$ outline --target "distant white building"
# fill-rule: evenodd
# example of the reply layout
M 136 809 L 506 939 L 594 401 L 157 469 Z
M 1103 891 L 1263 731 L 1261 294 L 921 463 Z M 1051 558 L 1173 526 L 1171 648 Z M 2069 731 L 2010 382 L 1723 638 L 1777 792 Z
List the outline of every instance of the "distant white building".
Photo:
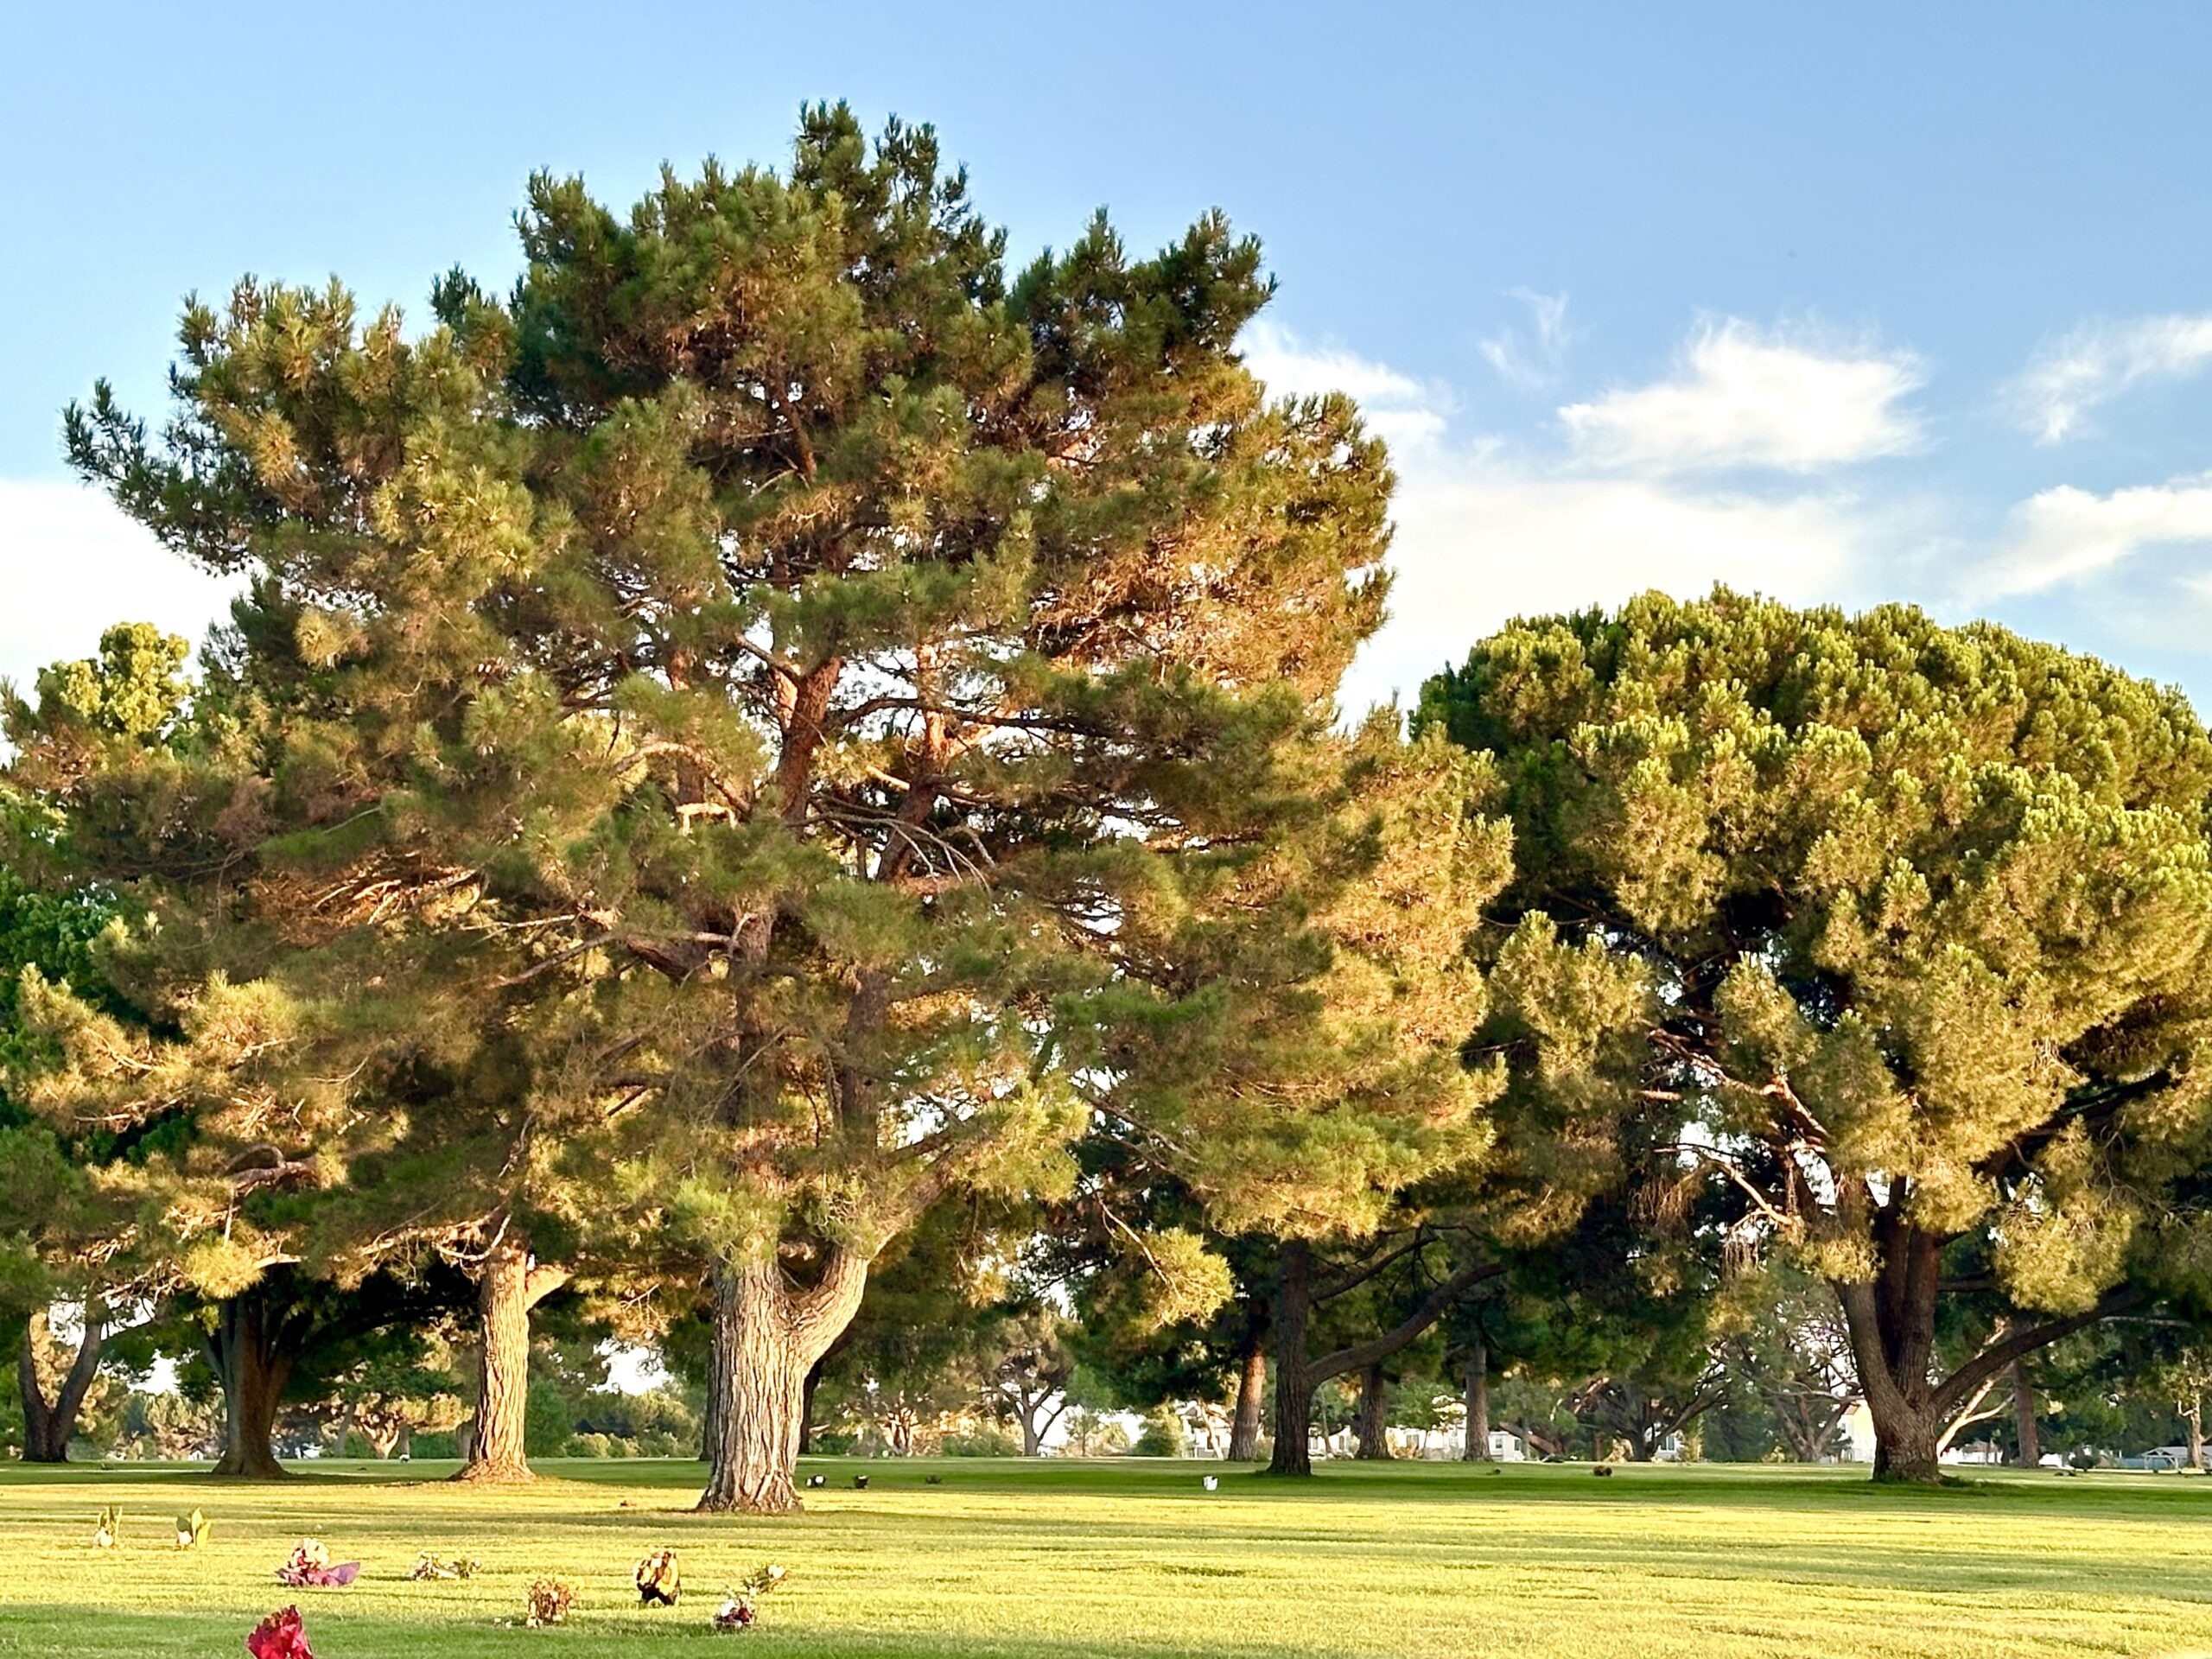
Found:
M 1876 1437 L 1871 1411 L 1864 1400 L 1854 1400 L 1846 1412 L 1840 1425 L 1847 1443 L 1839 1460 L 1853 1463 L 1871 1463 L 1875 1459 Z
M 1493 1428 L 1488 1434 L 1489 1455 L 1493 1461 L 1519 1462 L 1527 1460 L 1527 1448 L 1522 1439 L 1510 1431 Z

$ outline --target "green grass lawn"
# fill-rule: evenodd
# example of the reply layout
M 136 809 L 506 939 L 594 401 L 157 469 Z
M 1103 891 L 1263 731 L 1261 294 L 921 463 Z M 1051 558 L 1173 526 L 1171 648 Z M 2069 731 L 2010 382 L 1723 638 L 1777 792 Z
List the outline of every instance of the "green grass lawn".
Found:
M 1628 1468 L 1601 1482 L 1582 1466 L 1330 1465 L 1312 1483 L 1281 1484 L 1216 1463 L 817 1460 L 832 1484 L 792 1521 L 751 1522 L 689 1513 L 701 1465 L 674 1461 L 546 1463 L 542 1481 L 519 1491 L 456 1489 L 435 1480 L 449 1465 L 331 1465 L 279 1486 L 239 1486 L 148 1465 L 0 1471 L 0 1655 L 238 1655 L 252 1620 L 288 1599 L 302 1605 L 318 1659 L 686 1653 L 718 1640 L 785 1656 L 1469 1656 L 1733 1659 L 1737 1656 L 2212 1655 L 2212 1478 L 2001 1474 L 1936 1492 L 1875 1491 L 1859 1471 L 1732 1467 Z M 773 1560 L 792 1573 L 747 1637 L 714 1638 L 706 1623 L 724 1585 Z M 272 1572 L 303 1534 L 365 1563 L 360 1581 L 346 1590 L 282 1592 Z M 677 1610 L 640 1611 L 628 1580 L 636 1557 L 662 1543 L 679 1549 L 687 1592 Z M 568 1578 L 582 1597 L 573 1624 L 548 1632 L 505 1628 L 540 1574 Z M 479 1557 L 484 1571 L 468 1582 L 410 1583 L 404 1575 L 422 1550 Z M 172 1548 L 170 1516 L 197 1503 L 214 1518 L 211 1541 L 197 1554 Z M 98 1553 L 89 1544 L 98 1508 L 112 1501 L 128 1511 L 124 1548 Z

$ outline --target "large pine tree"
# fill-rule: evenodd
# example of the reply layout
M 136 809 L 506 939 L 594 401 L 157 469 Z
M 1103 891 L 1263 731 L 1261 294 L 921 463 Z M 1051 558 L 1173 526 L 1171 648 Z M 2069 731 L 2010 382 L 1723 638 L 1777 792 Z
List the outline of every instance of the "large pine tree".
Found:
M 1103 219 L 1008 282 L 1001 250 L 925 130 L 892 126 L 871 145 L 842 108 L 808 111 L 789 168 L 670 176 L 623 219 L 570 181 L 534 180 L 522 226 L 528 270 L 505 301 L 456 276 L 437 289 L 438 327 L 411 340 L 392 313 L 363 323 L 345 295 L 243 286 L 226 310 L 188 312 L 179 417 L 156 442 L 102 391 L 70 427 L 78 464 L 181 554 L 254 579 L 219 660 L 255 738 L 174 817 L 194 836 L 144 882 L 233 972 L 274 977 L 305 1058 L 331 1039 L 384 1065 L 299 1074 L 347 1097 L 346 1171 L 404 1142 L 418 1090 L 472 1070 L 500 1021 L 529 1064 L 509 1098 L 557 1139 L 589 1120 L 615 1136 L 597 1206 L 706 1265 L 716 1309 L 710 1509 L 788 1510 L 804 1377 L 855 1311 L 874 1255 L 949 1187 L 1052 1184 L 1084 1117 L 1068 1010 L 1117 977 L 1116 939 L 1160 935 L 1222 868 L 1316 811 L 1313 751 L 1349 656 L 1380 618 L 1388 468 L 1344 399 L 1269 403 L 1234 350 L 1269 290 L 1255 246 L 1211 216 L 1157 257 L 1130 258 Z M 479 1011 L 441 1055 L 418 1025 L 435 986 L 436 1012 L 473 989 Z M 96 791 L 143 848 L 159 791 Z M 1326 974 L 1287 908 L 1280 948 Z M 1164 1001 L 1217 997 L 1197 962 Z

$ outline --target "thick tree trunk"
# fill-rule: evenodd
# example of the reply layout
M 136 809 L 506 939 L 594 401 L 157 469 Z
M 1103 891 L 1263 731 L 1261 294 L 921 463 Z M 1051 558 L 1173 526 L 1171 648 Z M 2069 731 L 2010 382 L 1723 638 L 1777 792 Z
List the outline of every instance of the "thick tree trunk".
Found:
M 2039 1465 L 2040 1455 L 2037 1397 L 2022 1362 L 2016 1361 L 2010 1369 L 2016 1434 L 2015 1463 L 2020 1466 L 2033 1468 Z
M 1388 1440 L 1388 1381 L 1380 1362 L 1368 1366 L 1363 1374 L 1356 1429 L 1357 1445 L 1355 1455 L 1357 1460 L 1392 1460 Z
M 272 1444 L 274 1423 L 294 1361 L 284 1340 L 284 1316 L 263 1294 L 251 1291 L 220 1303 L 215 1328 L 209 1334 L 206 1347 L 225 1395 L 224 1451 L 211 1472 L 219 1477 L 253 1479 L 279 1479 L 289 1473 L 276 1458 Z
M 1939 1451 L 1943 1427 L 1939 1415 L 1928 1410 L 1883 1410 L 1869 1402 L 1877 1438 L 1872 1476 L 1877 1481 L 1934 1482 L 1941 1479 Z
M 473 1482 L 525 1482 L 534 1478 L 525 1454 L 531 1308 L 567 1280 L 565 1269 L 531 1262 L 526 1234 L 510 1225 L 501 1230 L 486 1254 L 479 1274 L 479 1344 L 477 1409 L 466 1460 L 453 1479 Z
M 24 1462 L 48 1464 L 65 1463 L 84 1402 L 97 1376 L 104 1338 L 103 1317 L 98 1306 L 88 1302 L 84 1311 L 84 1328 L 73 1361 L 51 1403 L 46 1399 L 38 1372 L 38 1353 L 48 1326 L 48 1313 L 42 1308 L 34 1313 L 29 1320 L 19 1359 L 19 1381 L 24 1423 Z
M 854 1251 L 835 1247 L 828 1254 L 821 1283 L 802 1293 L 791 1289 L 775 1257 L 721 1264 L 715 1274 L 716 1361 L 722 1389 L 707 1484 L 697 1508 L 706 1511 L 783 1516 L 800 1510 L 793 1479 L 804 1416 L 807 1372 L 856 1313 L 866 1280 L 867 1262 Z
M 1311 1251 L 1302 1240 L 1286 1241 L 1280 1252 L 1279 1281 L 1274 1315 L 1277 1351 L 1273 1447 L 1268 1472 L 1276 1475 L 1311 1476 L 1310 1440 L 1313 1395 L 1319 1382 L 1308 1376 L 1306 1347 L 1312 1282 Z
M 1306 1351 L 1311 1307 L 1318 1294 L 1313 1281 L 1310 1249 L 1302 1241 L 1287 1242 L 1280 1252 L 1279 1287 L 1274 1317 L 1278 1339 L 1275 1433 L 1269 1473 L 1311 1475 L 1306 1437 L 1311 1427 L 1313 1397 L 1321 1383 L 1337 1376 L 1378 1365 L 1414 1343 L 1476 1282 L 1497 1275 L 1503 1268 L 1476 1260 L 1431 1290 L 1399 1325 L 1367 1341 L 1312 1359 Z M 1324 1300 L 1372 1276 L 1371 1266 L 1318 1293 Z
M 2202 1473 L 2204 1443 L 2201 1399 L 2189 1402 L 2183 1414 L 2187 1429 L 2188 1455 L 2188 1469 L 2190 1473 Z
M 1255 1461 L 1262 1424 L 1262 1409 L 1267 1378 L 1267 1358 L 1263 1330 L 1255 1325 L 1248 1337 L 1239 1370 L 1237 1392 L 1226 1455 L 1228 1461 Z
M 1944 1426 L 1955 1404 L 1946 1402 L 1932 1379 L 1942 1241 L 1903 1219 L 1901 1210 L 1892 1204 L 1878 1212 L 1874 1230 L 1881 1266 L 1873 1281 L 1839 1283 L 1835 1287 L 1845 1314 L 1859 1378 L 1877 1435 L 1873 1476 L 1877 1481 L 1933 1482 L 1941 1478 L 1939 1456 Z
M 1465 1374 L 1465 1443 L 1462 1459 L 1466 1461 L 1490 1462 L 1490 1408 L 1487 1347 L 1478 1339 L 1471 1344 L 1466 1356 Z
M 1876 1440 L 1875 1479 L 1934 1482 L 1941 1478 L 1940 1459 L 1951 1424 L 1982 1399 L 2005 1369 L 2050 1344 L 2140 1303 L 2142 1292 L 2123 1284 L 2087 1310 L 2025 1327 L 1999 1330 L 1975 1357 L 1941 1381 L 1933 1376 L 1942 1239 L 1910 1222 L 1910 1193 L 1900 1185 L 1872 1215 L 1872 1236 L 1880 1265 L 1872 1280 L 1833 1282 L 1844 1313 L 1859 1386 L 1873 1421 Z M 1863 1181 L 1855 1193 L 1858 1203 L 1872 1205 Z
M 1023 1446 L 1023 1457 L 1036 1458 L 1042 1454 L 1042 1428 L 1040 1414 L 1044 1402 L 1040 1400 L 1033 1405 L 1026 1401 L 1021 1402 L 1019 1414 Z

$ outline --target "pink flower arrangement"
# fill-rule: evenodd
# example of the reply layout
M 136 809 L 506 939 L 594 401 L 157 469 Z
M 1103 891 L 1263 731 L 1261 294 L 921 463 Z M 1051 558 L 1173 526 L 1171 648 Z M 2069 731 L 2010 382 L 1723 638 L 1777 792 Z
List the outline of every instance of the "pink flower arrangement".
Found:
M 359 1562 L 331 1563 L 327 1548 L 316 1539 L 305 1539 L 292 1553 L 284 1566 L 276 1571 L 277 1581 L 288 1587 L 340 1587 L 351 1584 L 359 1571 Z
M 302 1618 L 296 1606 L 289 1605 L 265 1617 L 245 1637 L 245 1646 L 252 1659 L 314 1659 L 312 1649 L 304 1633 Z

